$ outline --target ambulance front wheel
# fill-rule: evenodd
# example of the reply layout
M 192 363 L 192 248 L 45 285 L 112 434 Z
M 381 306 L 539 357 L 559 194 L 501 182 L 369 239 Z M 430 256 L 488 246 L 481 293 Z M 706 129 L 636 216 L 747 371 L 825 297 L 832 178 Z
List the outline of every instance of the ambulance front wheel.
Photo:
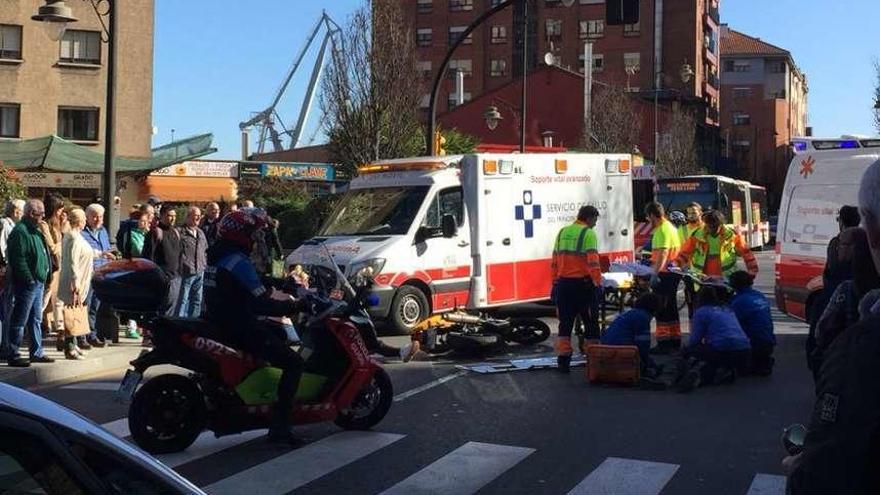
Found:
M 400 334 L 410 334 L 416 326 L 420 322 L 429 316 L 430 309 L 427 297 L 422 291 L 415 287 L 406 285 L 399 288 L 392 301 L 391 309 L 389 317 L 389 321 L 393 329 Z

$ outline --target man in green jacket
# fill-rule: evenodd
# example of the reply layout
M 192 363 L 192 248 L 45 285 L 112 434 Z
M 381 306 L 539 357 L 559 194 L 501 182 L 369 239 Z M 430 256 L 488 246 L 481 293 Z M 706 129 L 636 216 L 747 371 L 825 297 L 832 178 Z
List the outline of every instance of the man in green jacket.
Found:
M 8 239 L 7 256 L 7 283 L 12 291 L 14 302 L 7 336 L 4 340 L 3 356 L 11 367 L 26 367 L 33 363 L 50 363 L 55 361 L 43 354 L 41 325 L 43 292 L 51 271 L 48 248 L 38 226 L 45 214 L 43 202 L 32 198 L 25 205 L 23 219 L 14 228 Z M 27 328 L 30 341 L 30 360 L 22 358 L 19 353 L 19 349 L 25 328 Z

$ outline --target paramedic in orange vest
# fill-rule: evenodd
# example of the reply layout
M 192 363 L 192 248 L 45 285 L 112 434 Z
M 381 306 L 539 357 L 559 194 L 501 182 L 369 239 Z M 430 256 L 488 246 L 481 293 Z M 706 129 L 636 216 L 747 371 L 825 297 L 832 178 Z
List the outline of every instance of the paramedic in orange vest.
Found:
M 598 315 L 591 312 L 602 279 L 597 236 L 594 229 L 599 216 L 598 210 L 592 206 L 582 206 L 579 211 L 576 222 L 560 230 L 555 241 L 551 268 L 553 280 L 553 299 L 557 307 L 559 322 L 558 335 L 556 345 L 559 372 L 569 372 L 572 354 L 571 335 L 576 317 L 580 316 L 585 327 L 586 339 L 599 339 Z
M 655 354 L 667 354 L 679 350 L 681 343 L 681 332 L 677 300 L 677 293 L 680 277 L 668 271 L 669 266 L 678 256 L 681 246 L 681 242 L 678 231 L 666 217 L 665 209 L 661 203 L 653 202 L 647 205 L 645 209 L 646 216 L 653 226 L 652 245 L 652 268 L 654 272 L 651 279 L 651 285 L 661 300 L 660 307 L 656 314 L 656 332 L 657 346 L 650 351 Z
M 737 270 L 737 257 L 742 257 L 745 263 L 747 272 L 754 277 L 758 274 L 759 267 L 756 259 L 742 236 L 736 233 L 732 227 L 726 226 L 724 215 L 719 211 L 713 210 L 703 214 L 704 227 L 694 232 L 684 245 L 677 262 L 681 266 L 691 266 L 694 271 L 709 277 L 726 278 Z

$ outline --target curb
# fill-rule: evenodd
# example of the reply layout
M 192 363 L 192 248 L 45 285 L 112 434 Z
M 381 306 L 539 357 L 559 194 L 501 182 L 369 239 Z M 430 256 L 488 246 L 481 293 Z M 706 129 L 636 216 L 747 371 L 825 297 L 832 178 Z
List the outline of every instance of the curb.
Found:
M 56 358 L 56 362 L 48 364 L 33 364 L 28 368 L 14 368 L 0 367 L 0 381 L 22 388 L 28 388 L 39 387 L 57 383 L 74 381 L 128 367 L 130 362 L 138 356 L 143 349 L 140 345 L 131 345 L 119 344 L 108 349 L 98 349 L 89 352 L 96 355 L 80 361 L 68 361 L 64 359 L 63 354 L 57 357 L 55 352 L 47 353 L 52 357 Z

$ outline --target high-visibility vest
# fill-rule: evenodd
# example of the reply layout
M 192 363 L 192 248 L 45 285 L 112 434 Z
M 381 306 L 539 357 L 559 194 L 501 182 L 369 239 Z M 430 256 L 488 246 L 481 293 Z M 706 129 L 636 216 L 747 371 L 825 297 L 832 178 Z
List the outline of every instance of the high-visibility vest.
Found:
M 677 228 L 681 239 L 683 245 L 695 232 L 703 227 L 702 223 L 693 226 L 689 223 L 687 223 Z
M 598 241 L 595 230 L 581 223 L 575 223 L 561 229 L 558 233 L 553 252 L 554 266 L 561 277 L 591 277 L 596 284 L 601 278 L 601 266 L 598 254 Z
M 699 272 L 704 273 L 710 252 L 717 252 L 720 259 L 720 263 L 723 275 L 728 276 L 736 270 L 737 250 L 736 252 L 735 239 L 736 234 L 733 229 L 727 226 L 723 226 L 719 236 L 711 236 L 706 232 L 705 228 L 701 228 L 694 232 L 692 236 L 696 242 L 696 246 L 692 260 L 693 268 Z

